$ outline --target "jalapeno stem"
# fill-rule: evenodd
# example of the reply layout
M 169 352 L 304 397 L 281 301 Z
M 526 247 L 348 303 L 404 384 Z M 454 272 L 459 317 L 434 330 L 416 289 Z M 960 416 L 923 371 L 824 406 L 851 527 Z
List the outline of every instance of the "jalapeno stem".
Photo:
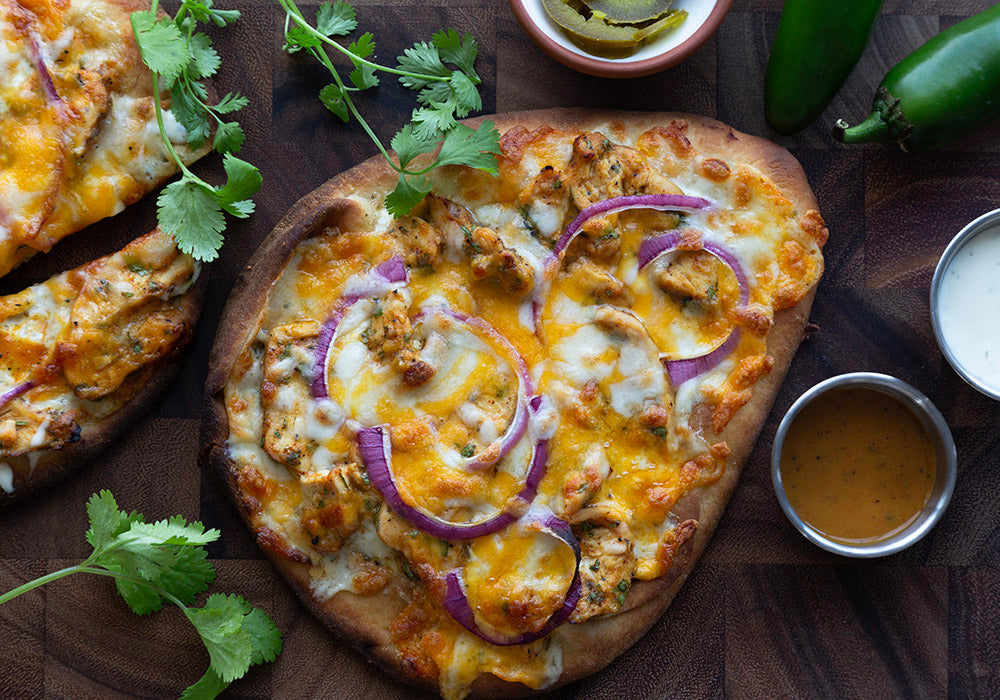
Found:
M 843 119 L 838 119 L 835 123 L 833 134 L 838 141 L 845 143 L 880 142 L 884 143 L 890 140 L 889 126 L 878 111 L 874 111 L 862 122 L 852 127 Z

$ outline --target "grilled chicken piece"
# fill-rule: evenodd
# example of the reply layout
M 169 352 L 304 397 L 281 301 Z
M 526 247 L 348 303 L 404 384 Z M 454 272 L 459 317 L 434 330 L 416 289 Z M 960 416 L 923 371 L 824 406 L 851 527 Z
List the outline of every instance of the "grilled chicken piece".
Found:
M 171 236 L 157 229 L 128 245 L 119 252 L 73 271 L 69 276 L 70 281 L 79 280 L 82 287 L 71 311 L 71 329 L 66 341 L 58 343 L 57 354 L 67 380 L 76 395 L 83 399 L 96 400 L 117 389 L 129 374 L 171 353 L 193 331 L 182 308 L 172 302 L 194 283 L 200 267 L 191 257 L 178 251 Z
M 300 482 L 302 486 L 303 500 L 299 522 L 302 529 L 309 537 L 313 547 L 322 552 L 333 553 L 339 551 L 346 541 L 360 526 L 367 510 L 365 501 L 373 503 L 371 490 L 366 477 L 357 463 L 352 461 L 325 472 L 310 472 L 301 475 Z
M 463 254 L 469 257 L 472 276 L 477 280 L 496 279 L 505 291 L 521 296 L 528 294 L 534 286 L 534 270 L 520 254 L 504 245 L 499 235 L 491 229 L 477 225 L 470 212 L 450 200 L 429 194 L 426 200 L 428 221 L 437 231 L 441 232 L 450 252 L 456 256 Z
M 571 277 L 586 290 L 588 294 L 600 303 L 607 303 L 626 306 L 630 306 L 633 298 L 624 283 L 609 272 L 586 258 L 577 258 L 565 273 Z
M 418 217 L 411 217 L 407 219 L 398 221 L 391 232 L 393 236 L 399 243 L 403 250 L 404 261 L 408 267 L 423 267 L 432 266 L 439 262 L 445 250 L 445 239 L 442 233 L 427 221 Z
M 419 356 L 416 342 L 411 338 L 412 330 L 407 302 L 399 291 L 391 291 L 378 302 L 376 312 L 362 337 L 369 349 L 376 353 L 380 360 L 390 361 L 392 365 L 402 376 L 404 385 L 410 387 L 422 386 L 436 374 L 436 367 Z
M 566 175 L 574 202 L 579 209 L 613 197 L 643 194 L 681 194 L 681 190 L 656 170 L 641 153 L 630 147 L 616 145 L 599 132 L 582 134 L 574 140 L 572 157 Z
M 471 257 L 471 269 L 473 277 L 478 280 L 494 278 L 504 290 L 516 296 L 523 297 L 530 293 L 534 286 L 534 270 L 524 257 L 511 248 L 506 247 L 497 233 L 487 227 L 476 227 L 470 234 L 467 249 Z
M 582 557 L 579 567 L 582 586 L 582 594 L 577 606 L 569 618 L 570 623 L 577 623 L 596 616 L 614 613 L 622 608 L 636 570 L 636 563 L 630 531 L 626 523 L 626 518 L 612 504 L 602 503 L 593 505 L 578 512 L 570 521 L 581 548 Z
M 300 467 L 303 459 L 308 453 L 308 442 L 306 436 L 307 413 L 311 397 L 311 368 L 314 362 L 320 326 L 317 321 L 302 321 L 274 328 L 268 336 L 263 365 L 263 378 L 261 388 L 261 401 L 263 409 L 263 426 L 264 448 L 273 459 L 290 467 Z
M 654 281 L 659 288 L 680 302 L 695 301 L 703 308 L 715 308 L 718 304 L 718 287 L 719 283 L 718 260 L 709 253 L 702 251 L 681 251 L 665 267 L 653 274 Z

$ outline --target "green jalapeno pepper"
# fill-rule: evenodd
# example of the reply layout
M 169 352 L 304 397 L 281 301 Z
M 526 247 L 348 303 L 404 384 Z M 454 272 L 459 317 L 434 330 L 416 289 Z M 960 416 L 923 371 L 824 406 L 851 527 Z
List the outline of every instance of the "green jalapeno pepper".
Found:
M 894 145 L 906 152 L 925 151 L 943 146 L 971 132 L 1000 113 L 1000 4 L 997 4 L 941 32 L 908 56 L 888 72 L 876 92 L 872 111 L 862 123 L 852 127 L 844 120 L 838 120 L 833 131 L 834 137 L 845 143 L 878 142 Z
M 765 81 L 765 117 L 771 128 L 782 134 L 791 134 L 799 131 L 814 121 L 834 97 L 849 75 L 867 46 L 883 0 L 840 0 L 834 3 L 825 3 L 814 0 L 787 0 L 784 6 L 766 70 Z

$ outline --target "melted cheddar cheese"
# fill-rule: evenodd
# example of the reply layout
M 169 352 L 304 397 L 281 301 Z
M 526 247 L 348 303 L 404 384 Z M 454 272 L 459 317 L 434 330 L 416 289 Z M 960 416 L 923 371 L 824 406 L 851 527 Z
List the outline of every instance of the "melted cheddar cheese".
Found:
M 139 58 L 126 6 L 103 0 L 0 0 L 0 119 L 0 277 L 36 251 L 47 251 L 60 239 L 106 217 L 117 213 L 177 171 L 159 135 L 154 113 L 151 76 Z M 167 109 L 164 115 L 170 136 L 181 158 L 189 164 L 206 151 L 204 147 L 196 151 L 187 146 L 187 133 Z
M 539 631 L 559 609 L 575 576 L 582 593 L 567 622 L 575 624 L 622 610 L 634 581 L 662 577 L 699 524 L 673 513 L 678 499 L 720 479 L 729 449 L 716 436 L 752 394 L 755 382 L 771 368 L 766 336 L 776 310 L 796 304 L 819 280 L 825 231 L 818 213 L 798 211 L 774 184 L 750 166 L 700 157 L 684 138 L 685 123 L 637 134 L 511 129 L 503 138 L 499 178 L 456 168 L 438 178 L 434 192 L 409 217 L 389 221 L 375 197 L 352 195 L 366 223 L 355 230 L 332 229 L 300 243 L 273 287 L 259 327 L 233 369 L 224 394 L 230 429 L 228 448 L 240 489 L 253 498 L 251 521 L 268 548 L 310 568 L 313 596 L 373 595 L 393 580 L 410 598 L 389 632 L 405 670 L 437 681 L 445 697 L 460 698 L 483 672 L 541 689 L 561 675 L 561 628 L 530 643 L 496 647 L 466 630 L 445 609 L 446 579 L 459 575 L 479 630 L 510 638 Z M 442 540 L 427 534 L 387 506 L 367 475 L 356 437 L 362 426 L 388 426 L 391 466 L 402 501 L 430 516 L 454 523 L 475 523 L 506 511 L 524 513 L 516 504 L 538 444 L 545 443 L 548 461 L 530 507 L 547 509 L 571 528 L 581 553 L 520 519 L 497 532 L 470 540 Z M 589 219 L 555 267 L 550 252 L 565 227 L 585 206 L 626 194 L 682 194 L 706 197 L 713 205 L 695 213 L 630 210 Z M 519 443 L 489 468 L 468 468 L 464 461 L 494 443 L 510 427 L 523 392 L 543 397 Z M 739 329 L 739 341 L 723 362 L 675 386 L 666 370 L 667 362 L 708 354 Z M 406 264 L 407 279 L 353 299 L 377 267 L 397 257 Z M 676 232 L 685 244 L 641 267 L 636 256 L 644 239 Z M 704 249 L 706 240 L 730 252 L 748 281 L 745 291 L 732 267 Z M 318 337 L 333 315 L 340 320 L 325 352 Z M 483 334 L 461 319 L 468 316 L 491 332 Z M 329 391 L 316 394 L 317 378 Z
M 120 251 L 0 299 L 0 475 L 0 489 L 11 495 L 23 483 L 30 483 L 39 459 L 46 453 L 89 438 L 102 421 L 124 406 L 146 383 L 155 364 L 182 346 L 191 337 L 193 319 L 183 300 L 199 275 L 200 264 L 178 251 L 171 237 L 157 229 L 127 245 Z

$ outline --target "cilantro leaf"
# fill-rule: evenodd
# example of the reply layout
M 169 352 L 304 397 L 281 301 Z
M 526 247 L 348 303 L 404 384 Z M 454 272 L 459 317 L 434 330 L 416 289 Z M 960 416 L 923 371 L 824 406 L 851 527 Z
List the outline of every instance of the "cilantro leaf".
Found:
M 200 101 L 208 100 L 208 90 L 204 83 L 195 81 L 188 81 L 185 85 L 193 97 L 195 97 Z M 207 111 L 207 105 L 201 105 L 201 107 Z
M 475 38 L 469 33 L 461 35 L 454 29 L 448 29 L 435 33 L 432 37 L 432 42 L 437 49 L 442 60 L 458 66 L 462 73 L 479 83 L 478 77 L 474 69 L 474 63 L 478 54 L 478 44 Z
M 95 550 L 100 548 L 109 542 L 114 536 L 116 531 L 121 523 L 122 515 L 119 511 L 115 500 L 110 491 L 104 490 L 91 496 L 87 504 L 87 510 L 90 526 L 85 535 L 87 540 Z
M 207 551 L 201 547 L 184 546 L 175 548 L 175 556 L 173 564 L 169 569 L 163 570 L 153 583 L 182 602 L 187 605 L 192 604 L 197 596 L 208 588 L 215 579 L 216 574 L 214 569 L 207 559 Z
M 285 33 L 285 43 L 283 46 L 283 50 L 289 53 L 294 53 L 302 49 L 306 49 L 318 47 L 321 45 L 320 39 L 299 26 L 289 26 Z
M 241 624 L 242 630 L 247 633 L 251 649 L 250 666 L 273 661 L 282 650 L 282 636 L 280 631 L 267 614 L 262 609 L 254 608 L 244 615 Z M 219 675 L 214 666 L 210 666 L 200 680 L 187 688 L 181 695 L 181 700 L 198 700 L 214 698 L 230 684 Z
M 200 149 L 207 139 L 210 133 L 210 125 L 208 117 L 195 96 L 185 89 L 181 83 L 178 82 L 171 86 L 171 101 L 170 112 L 181 124 L 186 130 L 188 143 L 192 149 Z
M 190 55 L 186 44 L 176 24 L 167 17 L 156 19 L 156 13 L 151 11 L 132 12 L 131 19 L 134 34 L 144 62 L 152 71 L 159 73 L 168 80 L 175 78 L 183 70 L 190 60 Z
M 154 545 L 203 545 L 217 540 L 221 533 L 215 529 L 205 530 L 203 525 L 197 521 L 189 523 L 181 516 L 172 516 L 171 518 L 153 523 L 133 523 L 127 532 L 120 536 L 129 540 Z
M 163 598 L 155 589 L 143 584 L 124 579 L 118 577 L 115 581 L 116 590 L 131 610 L 136 614 L 142 616 L 158 611 L 162 608 Z M 123 571 L 121 567 L 110 563 L 105 567 L 112 571 L 117 571 L 127 575 L 128 571 Z
M 249 199 L 223 203 L 221 205 L 224 211 L 238 218 L 248 218 L 255 210 L 255 203 Z
M 385 204 L 388 211 L 395 217 L 402 217 L 409 213 L 432 189 L 432 183 L 424 176 L 402 175 L 399 180 L 394 190 L 386 197 Z
M 239 595 L 212 594 L 203 608 L 186 608 L 185 614 L 198 631 L 209 653 L 212 668 L 224 681 L 229 682 L 244 675 L 251 665 L 253 649 L 249 634 L 242 626 L 245 615 L 250 612 L 251 606 Z
M 349 75 L 352 82 L 360 91 L 379 85 L 379 80 L 373 67 L 352 58 L 355 68 Z M 375 46 L 372 33 L 366 33 L 347 46 L 349 51 L 361 58 L 368 58 L 374 51 Z
M 184 690 L 180 697 L 180 700 L 210 700 L 216 697 L 231 684 L 223 680 L 210 666 L 201 679 Z
M 248 98 L 237 93 L 228 93 L 211 109 L 218 114 L 226 114 L 241 110 L 249 104 Z
M 476 131 L 463 124 L 459 124 L 446 134 L 436 161 L 437 165 L 463 164 L 497 174 L 495 155 L 499 153 L 499 133 L 492 122 L 484 121 Z
M 221 207 L 211 192 L 196 182 L 189 180 L 182 180 L 170 184 L 161 192 L 157 200 L 158 208 L 158 220 L 161 228 L 173 236 L 182 252 L 190 254 L 197 259 L 208 262 L 216 258 L 223 239 L 221 233 L 226 226 Z
M 416 42 L 412 48 L 405 49 L 403 55 L 397 57 L 397 70 L 426 75 L 445 77 L 451 76 L 451 72 L 441 61 L 437 47 L 430 43 L 424 42 Z M 404 75 L 399 78 L 400 82 L 407 88 L 418 90 L 424 87 L 430 82 L 426 79 L 412 75 Z
M 374 69 L 363 64 L 357 64 L 354 70 L 349 73 L 349 77 L 354 86 L 360 90 L 364 90 L 379 85 L 379 80 Z
M 324 2 L 318 9 L 316 19 L 316 30 L 328 37 L 346 35 L 353 31 L 357 26 L 355 11 L 353 7 L 343 0 L 337 0 L 332 5 L 328 2 Z
M 228 153 L 223 156 L 223 164 L 227 179 L 227 183 L 216 191 L 216 198 L 218 202 L 228 213 L 239 218 L 246 218 L 254 209 L 253 203 L 249 198 L 261 188 L 262 180 L 259 170 L 251 164 Z
M 283 646 L 281 631 L 264 611 L 258 608 L 254 608 L 243 618 L 242 627 L 250 636 L 252 651 L 251 664 L 255 665 L 267 662 L 272 662 L 282 650 Z
M 435 103 L 447 103 L 452 97 L 452 89 L 449 82 L 443 81 L 436 81 L 427 85 L 418 92 L 417 99 L 418 103 L 428 106 Z
M 192 35 L 189 47 L 191 64 L 189 72 L 192 78 L 198 79 L 210 77 L 215 74 L 221 64 L 221 60 L 216 50 L 212 47 L 210 38 L 203 33 L 197 32 Z
M 433 103 L 430 107 L 413 109 L 411 118 L 414 125 L 414 133 L 421 138 L 430 139 L 439 134 L 447 132 L 455 127 L 456 123 L 453 110 L 446 104 Z
M 241 127 L 238 122 L 219 122 L 216 128 L 216 132 L 213 143 L 213 147 L 217 152 L 226 154 L 238 152 L 241 148 L 245 139 L 245 135 Z
M 349 114 L 343 91 L 337 83 L 331 83 L 321 89 L 319 94 L 321 102 L 329 110 L 344 122 L 349 121 Z
M 124 540 L 108 555 L 108 559 L 105 563 L 110 568 L 115 568 L 133 579 L 140 579 L 154 584 L 164 572 L 176 564 L 177 552 L 176 548 L 161 546 L 152 546 L 147 543 Z
M 455 112 L 458 117 L 462 118 L 468 115 L 472 111 L 478 111 L 482 109 L 482 102 L 476 85 L 468 76 L 463 73 L 454 73 L 451 77 L 448 84 L 455 99 Z
M 136 512 L 128 513 L 119 510 L 112 494 L 106 489 L 92 496 L 87 505 L 90 527 L 85 534 L 87 541 L 94 547 L 95 551 L 102 549 L 113 541 L 118 536 L 130 529 L 132 524 L 145 522 L 142 514 Z
M 400 166 L 404 168 L 418 155 L 431 152 L 437 148 L 437 138 L 421 138 L 416 134 L 412 124 L 403 127 L 392 139 L 391 146 L 396 152 L 400 162 Z
M 348 51 L 361 58 L 368 58 L 374 53 L 375 45 L 374 38 L 371 32 L 366 32 L 348 45 Z

